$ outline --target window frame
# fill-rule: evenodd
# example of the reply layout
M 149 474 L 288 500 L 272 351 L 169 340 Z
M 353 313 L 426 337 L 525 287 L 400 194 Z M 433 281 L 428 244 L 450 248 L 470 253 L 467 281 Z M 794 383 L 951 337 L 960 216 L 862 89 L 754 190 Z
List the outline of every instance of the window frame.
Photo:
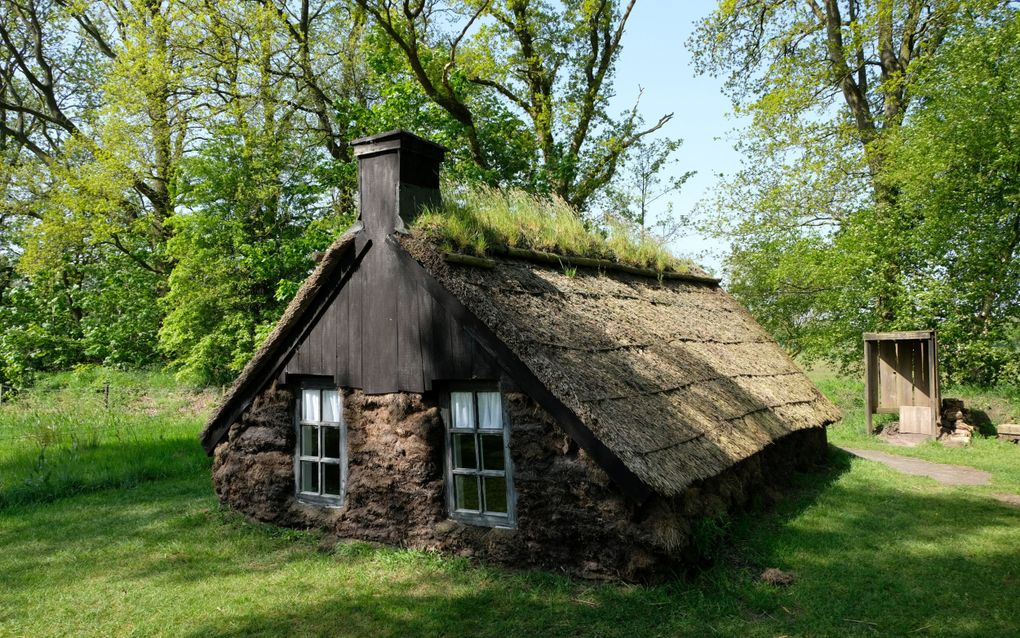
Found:
M 513 481 L 513 468 L 510 450 L 510 423 L 502 393 L 495 384 L 481 383 L 458 383 L 442 388 L 441 410 L 444 426 L 445 468 L 445 487 L 447 511 L 451 519 L 464 523 L 481 526 L 512 529 L 516 528 L 516 504 L 517 496 Z M 482 478 L 489 476 L 503 478 L 506 483 L 507 514 L 488 513 L 483 509 L 478 511 L 457 509 L 456 504 L 456 492 L 454 478 L 457 474 Z M 479 403 L 476 396 L 481 392 L 495 392 L 499 397 L 504 468 L 500 471 L 484 469 L 481 459 L 481 438 L 487 430 L 479 427 Z M 471 392 L 474 415 L 472 428 L 454 428 L 452 417 L 452 395 L 456 392 Z M 474 434 L 476 469 L 459 468 L 454 470 L 454 434 Z M 477 480 L 479 505 L 484 505 L 483 480 Z M 492 429 L 490 434 L 495 434 L 496 430 Z
M 320 378 L 310 377 L 301 379 L 296 385 L 295 403 L 293 413 L 295 433 L 294 464 L 294 487 L 296 499 L 301 502 L 333 508 L 343 507 L 346 496 L 348 465 L 348 440 L 346 423 L 344 419 L 344 394 L 330 378 Z M 319 390 L 319 415 L 323 416 L 323 391 L 333 391 L 337 393 L 339 400 L 338 422 L 320 421 L 306 421 L 302 420 L 303 400 L 304 390 Z M 318 492 L 307 492 L 302 490 L 301 483 L 302 478 L 301 465 L 302 461 L 316 463 L 318 475 L 317 480 Z M 325 465 L 337 465 L 339 469 L 340 488 L 339 495 L 322 494 Z M 324 445 L 324 431 L 327 427 L 337 429 L 339 436 L 339 459 L 323 457 Z M 317 433 L 316 437 L 318 456 L 302 455 L 302 426 L 315 426 Z

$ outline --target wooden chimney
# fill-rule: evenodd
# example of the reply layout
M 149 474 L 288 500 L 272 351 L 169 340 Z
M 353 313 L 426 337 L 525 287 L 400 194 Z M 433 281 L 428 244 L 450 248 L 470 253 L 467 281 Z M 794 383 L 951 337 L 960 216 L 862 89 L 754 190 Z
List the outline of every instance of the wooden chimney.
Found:
M 439 169 L 448 149 L 403 130 L 395 130 L 352 141 L 351 145 L 358 160 L 359 177 L 360 219 L 367 235 L 373 238 L 384 237 L 394 232 L 405 232 L 416 215 L 426 206 L 440 204 Z

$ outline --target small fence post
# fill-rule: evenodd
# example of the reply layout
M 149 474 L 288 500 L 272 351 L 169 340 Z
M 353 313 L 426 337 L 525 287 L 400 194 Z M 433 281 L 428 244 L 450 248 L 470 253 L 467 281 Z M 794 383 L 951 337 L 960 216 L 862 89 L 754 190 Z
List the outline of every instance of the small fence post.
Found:
M 110 404 L 110 400 L 109 402 L 110 394 L 110 385 L 108 381 L 104 383 L 104 403 L 105 409 L 109 410 Z
M 0 405 L 2 405 L 4 400 L 4 391 L 5 387 L 4 384 L 0 384 Z

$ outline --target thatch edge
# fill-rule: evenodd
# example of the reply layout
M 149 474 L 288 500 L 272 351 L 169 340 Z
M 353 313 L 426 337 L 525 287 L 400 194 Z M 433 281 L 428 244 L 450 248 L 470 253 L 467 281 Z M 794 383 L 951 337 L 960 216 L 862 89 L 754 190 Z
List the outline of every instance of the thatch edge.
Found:
M 290 344 L 292 332 L 303 323 L 304 316 L 315 304 L 320 292 L 333 281 L 346 255 L 354 248 L 355 240 L 361 230 L 361 225 L 357 224 L 338 238 L 325 252 L 315 268 L 299 289 L 272 331 L 253 355 L 230 388 L 225 392 L 216 409 L 199 436 L 203 448 L 210 456 L 226 434 L 231 424 L 250 403 L 265 382 L 265 368 L 276 360 Z M 369 241 L 365 249 L 371 245 Z

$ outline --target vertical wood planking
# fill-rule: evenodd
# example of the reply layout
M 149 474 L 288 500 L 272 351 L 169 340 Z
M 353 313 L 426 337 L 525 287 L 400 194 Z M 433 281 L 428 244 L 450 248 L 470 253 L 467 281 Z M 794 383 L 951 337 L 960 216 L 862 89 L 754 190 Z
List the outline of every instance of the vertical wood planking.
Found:
M 418 307 L 418 327 L 422 360 L 422 367 L 423 383 L 425 390 L 432 390 L 432 381 L 436 376 L 436 347 L 434 337 L 433 324 L 436 320 L 436 303 L 428 292 L 421 285 L 416 285 L 419 300 Z
M 930 395 L 930 389 L 928 386 L 928 380 L 927 363 L 924 356 L 925 346 L 924 342 L 919 341 L 913 343 L 913 349 L 914 393 L 914 404 L 920 406 L 933 406 Z
M 335 357 L 335 379 L 339 387 L 350 387 L 349 331 L 350 285 L 349 284 L 340 290 L 334 303 L 333 311 L 335 318 L 335 338 L 336 342 Z
M 387 245 L 381 245 L 379 250 L 370 252 L 366 260 L 367 264 L 364 294 L 365 298 L 363 317 L 364 321 L 364 343 L 362 367 L 364 391 L 370 395 L 394 391 L 397 387 L 398 344 L 397 337 L 397 307 L 398 263 L 392 256 L 393 248 Z
M 909 341 L 896 341 L 897 357 L 896 361 L 897 385 L 897 405 L 902 406 L 910 406 L 914 405 L 913 398 L 913 372 L 912 368 L 913 356 L 913 342 Z
M 363 356 L 363 335 L 362 324 L 364 301 L 363 286 L 364 276 L 364 268 L 360 268 L 353 276 L 348 285 L 350 289 L 348 312 L 348 353 L 349 361 L 348 366 L 350 387 L 363 388 L 362 364 Z
M 323 318 L 326 324 L 325 336 L 324 340 L 323 361 L 324 373 L 336 378 L 337 376 L 337 316 L 339 309 L 336 295 Z
M 400 388 L 405 391 L 416 392 L 424 391 L 422 352 L 418 322 L 420 314 L 418 309 L 419 303 L 419 294 L 423 293 L 413 280 L 399 271 L 399 266 L 395 256 L 391 259 L 398 267 L 397 300 L 397 381 Z
M 896 380 L 895 367 L 896 351 L 894 342 L 886 341 L 878 343 L 879 375 L 879 408 L 896 408 Z

